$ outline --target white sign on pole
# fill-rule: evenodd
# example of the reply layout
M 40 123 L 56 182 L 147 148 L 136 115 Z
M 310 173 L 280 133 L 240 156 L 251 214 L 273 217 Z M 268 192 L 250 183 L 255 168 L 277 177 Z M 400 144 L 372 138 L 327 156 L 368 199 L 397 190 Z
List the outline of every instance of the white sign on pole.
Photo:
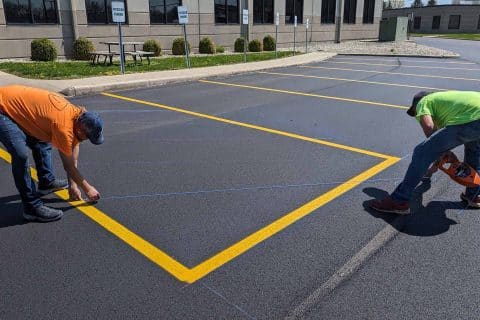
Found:
M 111 2 L 112 12 L 112 18 L 113 22 L 118 23 L 123 23 L 126 21 L 125 18 L 125 6 L 123 1 L 113 1 Z
M 186 6 L 178 6 L 178 16 L 179 24 L 188 24 L 188 11 Z
M 279 26 L 279 22 L 280 18 L 279 16 L 279 12 L 276 13 L 275 24 L 277 26 Z
M 306 22 L 306 29 L 309 29 L 309 19 L 307 19 Z
M 242 24 L 247 25 L 249 24 L 249 18 L 248 9 L 243 9 L 242 22 Z
M 294 26 L 296 29 L 297 25 L 297 16 L 294 16 Z

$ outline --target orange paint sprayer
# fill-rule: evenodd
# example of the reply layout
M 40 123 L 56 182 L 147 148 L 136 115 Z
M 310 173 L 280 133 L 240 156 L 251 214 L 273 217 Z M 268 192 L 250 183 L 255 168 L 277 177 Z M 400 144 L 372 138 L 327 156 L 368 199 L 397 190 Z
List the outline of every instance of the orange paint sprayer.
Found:
M 467 164 L 458 160 L 458 158 L 451 152 L 444 155 L 439 161 L 437 168 L 449 175 L 451 179 L 460 184 L 467 187 L 476 187 L 480 186 L 480 176 L 477 171 Z

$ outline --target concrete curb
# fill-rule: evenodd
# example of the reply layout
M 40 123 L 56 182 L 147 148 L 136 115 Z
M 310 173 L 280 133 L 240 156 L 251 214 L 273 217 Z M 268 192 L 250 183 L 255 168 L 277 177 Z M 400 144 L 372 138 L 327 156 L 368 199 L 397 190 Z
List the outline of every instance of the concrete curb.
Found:
M 93 78 L 81 79 L 81 81 L 71 80 L 61 80 L 67 84 L 57 91 L 69 97 L 93 94 L 106 91 L 114 91 L 159 86 L 172 83 L 176 83 L 192 81 L 207 77 L 222 76 L 257 71 L 274 68 L 293 66 L 306 64 L 326 60 L 336 55 L 336 53 L 326 53 L 314 52 L 311 53 L 282 59 L 231 65 L 210 67 L 199 68 L 187 70 L 184 69 L 180 70 L 156 72 L 137 74 L 131 74 L 122 76 Z M 96 84 L 79 84 L 76 82 L 85 82 L 85 80 Z M 96 82 L 97 78 L 102 81 Z

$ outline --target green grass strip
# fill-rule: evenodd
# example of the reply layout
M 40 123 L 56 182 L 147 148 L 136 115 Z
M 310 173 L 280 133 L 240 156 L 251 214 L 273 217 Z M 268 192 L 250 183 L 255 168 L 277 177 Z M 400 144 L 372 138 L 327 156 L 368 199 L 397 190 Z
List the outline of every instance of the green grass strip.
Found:
M 111 65 L 97 64 L 93 65 L 89 62 L 85 61 L 47 62 L 6 62 L 0 63 L 0 70 L 12 74 L 22 77 L 36 79 L 71 79 L 98 76 L 102 76 L 117 75 L 121 73 L 118 60 Z M 126 73 L 137 73 L 157 71 L 186 69 L 186 62 L 184 56 L 176 57 L 168 57 L 152 58 L 150 66 L 144 58 L 143 63 L 135 65 L 127 56 Z M 191 56 L 191 63 L 192 68 L 233 64 L 242 63 L 244 58 L 242 54 L 220 54 L 208 56 Z M 275 52 L 264 52 L 260 53 L 247 53 L 247 62 L 270 60 L 275 58 Z M 293 51 L 283 51 L 278 53 L 279 59 L 293 55 Z

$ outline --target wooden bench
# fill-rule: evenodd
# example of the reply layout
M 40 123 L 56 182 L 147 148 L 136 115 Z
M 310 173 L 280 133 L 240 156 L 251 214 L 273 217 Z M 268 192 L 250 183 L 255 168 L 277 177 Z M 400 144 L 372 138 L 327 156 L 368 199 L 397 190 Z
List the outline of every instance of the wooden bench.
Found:
M 145 57 L 147 58 L 148 64 L 149 66 L 150 64 L 150 57 L 153 57 L 155 53 L 147 51 L 142 51 L 138 50 L 136 51 L 128 51 L 124 53 L 130 55 L 131 55 L 136 65 L 137 61 L 137 57 L 139 57 L 141 62 L 143 62 L 142 58 Z
M 100 57 L 104 57 L 104 62 L 102 63 L 106 64 L 106 61 L 108 57 L 111 65 L 113 62 L 113 56 L 117 54 L 118 53 L 106 51 L 96 51 L 90 53 L 92 58 L 92 64 L 95 64 L 95 59 L 97 64 L 99 64 Z

